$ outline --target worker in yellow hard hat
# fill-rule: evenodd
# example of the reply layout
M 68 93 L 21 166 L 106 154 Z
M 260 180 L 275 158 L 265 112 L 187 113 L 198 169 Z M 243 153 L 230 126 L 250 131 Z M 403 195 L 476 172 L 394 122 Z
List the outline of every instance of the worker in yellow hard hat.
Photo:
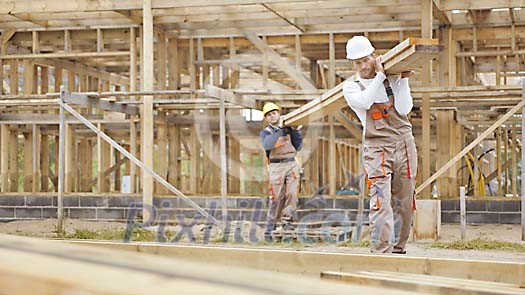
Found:
M 389 253 L 404 254 L 410 231 L 415 203 L 414 191 L 417 168 L 417 154 L 412 130 L 412 126 L 407 117 L 413 106 L 408 79 L 414 73 L 407 71 L 399 75 L 387 77 L 380 57 L 374 53 L 375 49 L 367 38 L 363 36 L 355 36 L 348 41 L 346 46 L 347 56 L 360 76 L 357 81 L 347 81 L 343 87 L 343 94 L 348 104 L 354 111 L 359 118 L 363 126 L 363 162 L 371 197 L 369 214 L 371 250 L 374 253 Z
M 299 171 L 299 167 L 295 159 L 296 152 L 302 148 L 302 136 L 299 128 L 284 127 L 282 121 L 279 106 L 274 103 L 269 102 L 264 105 L 262 110 L 265 118 L 268 124 L 260 133 L 260 138 L 269 163 L 270 193 L 270 201 L 265 232 L 265 241 L 273 241 L 272 233 L 276 228 L 278 219 L 280 219 L 282 226 L 284 230 L 293 230 L 298 199 Z

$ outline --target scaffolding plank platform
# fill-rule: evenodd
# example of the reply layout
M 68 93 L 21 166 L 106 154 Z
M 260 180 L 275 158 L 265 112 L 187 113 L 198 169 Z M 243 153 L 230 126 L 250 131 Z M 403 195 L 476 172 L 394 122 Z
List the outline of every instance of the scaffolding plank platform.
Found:
M 387 74 L 394 74 L 415 69 L 421 67 L 422 63 L 427 62 L 435 58 L 441 49 L 441 45 L 437 45 L 438 39 L 408 38 L 384 54 L 382 58 L 385 68 Z M 306 125 L 335 112 L 347 106 L 342 93 L 343 86 L 346 80 L 328 91 L 319 97 L 283 116 L 284 124 L 288 126 Z

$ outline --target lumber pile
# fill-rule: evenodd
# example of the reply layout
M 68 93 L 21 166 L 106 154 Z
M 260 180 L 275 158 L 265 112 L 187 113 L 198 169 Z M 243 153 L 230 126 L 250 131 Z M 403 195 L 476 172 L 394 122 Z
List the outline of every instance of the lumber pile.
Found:
M 437 39 L 408 38 L 390 50 L 381 57 L 387 74 L 394 74 L 419 68 L 423 63 L 435 58 L 441 49 Z M 347 106 L 343 96 L 342 89 L 346 80 L 328 91 L 318 98 L 313 100 L 299 108 L 283 116 L 284 124 L 290 126 L 306 125 L 311 122 L 333 113 Z

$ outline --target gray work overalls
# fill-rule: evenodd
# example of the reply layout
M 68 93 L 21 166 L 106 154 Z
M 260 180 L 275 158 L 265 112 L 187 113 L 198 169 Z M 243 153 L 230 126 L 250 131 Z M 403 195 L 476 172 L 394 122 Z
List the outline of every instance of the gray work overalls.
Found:
M 389 99 L 389 103 L 374 103 L 366 113 L 366 126 L 363 146 L 364 168 L 371 197 L 369 218 L 370 224 L 371 251 L 375 253 L 403 253 L 409 236 L 415 202 L 414 190 L 417 167 L 417 153 L 411 125 L 406 115 L 399 115 L 394 106 L 394 96 L 388 80 L 385 78 L 384 85 Z M 356 81 L 363 92 L 365 88 L 361 82 Z
M 270 182 L 269 186 L 270 194 L 270 201 L 267 219 L 267 226 L 265 232 L 267 235 L 276 228 L 276 223 L 277 219 L 281 220 L 283 226 L 289 226 L 295 221 L 295 217 L 298 199 L 298 190 L 299 166 L 295 160 L 296 150 L 292 144 L 289 133 L 288 135 L 279 137 L 273 149 L 270 150 L 269 159 L 269 174 Z

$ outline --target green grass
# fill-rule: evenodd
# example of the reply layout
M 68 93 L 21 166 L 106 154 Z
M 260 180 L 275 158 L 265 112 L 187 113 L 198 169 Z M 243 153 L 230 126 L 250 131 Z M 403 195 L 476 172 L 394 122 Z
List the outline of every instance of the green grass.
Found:
M 363 240 L 356 243 L 351 242 L 353 241 L 346 241 L 337 245 L 337 246 L 342 247 L 362 247 L 369 248 L 370 246 L 370 241 L 368 240 Z
M 75 232 L 71 234 L 57 235 L 58 238 L 73 239 L 100 240 L 123 240 L 125 233 L 126 229 L 110 230 L 109 229 L 101 230 L 75 229 Z M 134 228 L 132 232 L 130 237 L 130 241 L 135 241 L 154 242 L 156 239 L 156 234 L 146 229 Z
M 477 238 L 472 240 L 458 240 L 450 242 L 435 242 L 429 245 L 430 248 L 452 249 L 455 250 L 501 250 L 508 251 L 525 252 L 525 244 L 494 240 Z

